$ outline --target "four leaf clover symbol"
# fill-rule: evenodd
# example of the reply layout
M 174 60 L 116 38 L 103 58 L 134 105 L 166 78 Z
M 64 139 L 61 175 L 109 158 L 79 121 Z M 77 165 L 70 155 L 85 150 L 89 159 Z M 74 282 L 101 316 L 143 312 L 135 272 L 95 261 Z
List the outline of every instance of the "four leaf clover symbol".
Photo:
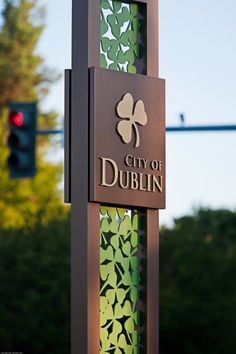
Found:
M 148 123 L 148 119 L 147 115 L 143 101 L 139 100 L 134 104 L 134 100 L 131 94 L 127 92 L 124 96 L 122 100 L 118 103 L 117 108 L 117 113 L 118 117 L 124 119 L 117 124 L 117 130 L 123 141 L 126 144 L 130 143 L 132 139 L 132 135 L 133 131 L 136 133 L 135 140 L 135 147 L 140 147 L 140 136 L 137 124 L 144 126 Z

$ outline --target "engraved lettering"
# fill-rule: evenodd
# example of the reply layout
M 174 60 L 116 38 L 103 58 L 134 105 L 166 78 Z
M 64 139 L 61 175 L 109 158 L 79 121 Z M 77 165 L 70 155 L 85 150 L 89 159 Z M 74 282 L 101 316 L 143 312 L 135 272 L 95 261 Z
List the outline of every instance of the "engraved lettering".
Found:
M 146 169 L 147 167 L 147 165 L 148 159 L 145 158 L 141 160 L 143 160 L 143 168 Z
M 153 184 L 152 189 L 154 193 L 156 190 L 156 186 L 158 190 L 161 194 L 163 190 L 163 176 L 153 176 Z
M 101 186 L 108 187 L 112 187 L 116 186 L 122 189 L 128 189 L 136 191 L 149 192 L 154 193 L 156 192 L 163 193 L 163 189 L 164 177 L 160 175 L 158 176 L 152 174 L 144 173 L 129 171 L 124 171 L 118 168 L 117 163 L 113 160 L 109 158 L 104 158 L 100 157 L 101 163 Z M 145 159 L 141 159 L 135 158 L 128 154 L 124 159 L 125 163 L 130 167 L 138 166 L 146 166 L 149 160 Z M 154 169 L 162 169 L 164 162 L 162 161 L 153 160 L 151 163 Z M 142 167 L 135 167 L 140 168 Z
M 128 167 L 132 167 L 132 156 L 131 155 L 127 155 L 125 158 L 125 163 Z
M 139 190 L 142 191 L 146 191 L 147 190 L 145 186 L 143 186 L 143 180 L 144 174 L 142 173 L 140 173 L 140 179 Z
M 164 161 L 160 161 L 159 164 L 159 171 L 161 171 L 164 165 Z
M 102 180 L 101 185 L 107 187 L 112 187 L 117 183 L 118 175 L 118 169 L 117 165 L 114 160 L 107 158 L 100 158 L 102 162 Z M 111 167 L 113 172 L 113 176 L 112 181 L 111 180 L 109 184 L 107 181 L 106 177 L 106 167 L 108 163 L 109 163 Z
M 147 191 L 149 192 L 153 191 L 151 189 L 151 176 L 149 173 L 147 176 Z
M 119 186 L 123 189 L 127 189 L 129 186 L 129 171 L 125 171 L 119 170 Z
M 131 175 L 131 189 L 134 190 L 138 190 L 139 188 L 138 178 L 138 174 L 136 172 L 132 172 L 130 173 Z

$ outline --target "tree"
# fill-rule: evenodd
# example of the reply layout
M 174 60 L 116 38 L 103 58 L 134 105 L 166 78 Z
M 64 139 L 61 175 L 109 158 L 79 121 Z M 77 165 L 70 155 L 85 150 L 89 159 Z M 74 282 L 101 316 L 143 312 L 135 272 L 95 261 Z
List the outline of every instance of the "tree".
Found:
M 18 1 L 8 0 L 4 0 L 3 20 L 3 24 L 0 35 L 0 75 L 1 87 L 0 108 L 13 101 L 32 101 L 37 100 L 47 94 L 49 89 L 48 84 L 54 82 L 58 75 L 53 71 L 45 67 L 43 58 L 35 51 L 36 47 L 44 28 L 43 18 L 45 12 L 43 8 L 38 6 L 38 0 L 22 0 Z
M 173 227 L 161 229 L 160 266 L 160 332 L 161 354 L 169 354 L 173 352 L 177 354 L 236 354 L 236 345 L 234 336 L 236 325 L 236 285 L 234 280 L 236 269 L 236 212 L 224 210 L 208 210 L 200 209 L 191 215 L 176 219 Z M 25 229 L 20 233 L 16 230 L 4 230 L 0 239 L 0 257 L 1 261 L 0 274 L 0 347 L 2 351 L 15 351 L 20 350 L 27 353 L 70 354 L 70 314 L 69 301 L 70 289 L 69 274 L 70 270 L 69 239 L 69 218 L 63 217 L 60 221 L 52 222 L 47 225 L 34 225 L 29 229 Z
M 236 285 L 235 281 L 236 267 L 236 212 L 224 210 L 215 210 L 200 209 L 191 215 L 176 219 L 173 228 L 166 228 L 161 229 L 160 266 L 160 320 L 161 354 L 168 354 L 173 352 L 177 354 L 234 354 L 236 350 L 236 344 L 234 336 L 236 325 Z
M 45 225 L 37 224 L 25 230 L 2 230 L 0 240 L 0 257 L 1 261 L 0 274 L 0 351 L 5 352 L 19 352 L 34 354 L 70 354 L 70 256 L 69 217 L 63 216 L 58 220 Z
M 65 347 L 69 348 L 69 277 L 69 222 L 68 215 L 63 208 L 58 184 L 61 178 L 61 167 L 46 162 L 44 157 L 49 145 L 49 140 L 45 138 L 37 139 L 37 159 L 38 171 L 35 179 L 10 180 L 6 164 L 8 155 L 7 140 L 7 126 L 8 104 L 13 101 L 37 101 L 42 104 L 43 97 L 48 93 L 50 85 L 59 77 L 55 71 L 45 68 L 43 58 L 36 53 L 36 46 L 44 27 L 44 18 L 45 10 L 39 6 L 39 0 L 3 0 L 3 20 L 0 30 L 0 84 L 1 88 L 0 101 L 0 240 L 0 257 L 1 261 L 0 274 L 0 349 L 6 351 L 22 351 L 26 353 L 66 353 Z M 40 109 L 39 126 L 51 128 L 55 125 L 57 116 L 54 112 L 43 112 Z
M 45 147 L 48 148 L 48 139 L 38 139 L 38 151 L 37 158 L 38 172 L 36 177 L 31 180 L 24 180 L 10 181 L 6 165 L 8 153 L 7 142 L 7 107 L 10 102 L 15 101 L 31 101 L 35 100 L 41 102 L 42 99 L 48 92 L 50 84 L 56 80 L 59 76 L 56 72 L 45 67 L 43 58 L 36 53 L 36 46 L 44 28 L 44 20 L 45 10 L 39 4 L 37 0 L 4 0 L 3 15 L 3 22 L 0 32 L 0 81 L 1 85 L 0 106 L 0 171 L 0 228 L 22 228 L 36 223 L 37 222 L 46 223 L 58 216 L 62 212 L 61 197 L 57 187 L 61 177 L 61 167 L 46 163 L 43 158 L 45 151 Z M 53 112 L 44 113 L 40 113 L 39 120 L 39 126 L 50 127 L 54 126 L 56 121 L 56 114 Z

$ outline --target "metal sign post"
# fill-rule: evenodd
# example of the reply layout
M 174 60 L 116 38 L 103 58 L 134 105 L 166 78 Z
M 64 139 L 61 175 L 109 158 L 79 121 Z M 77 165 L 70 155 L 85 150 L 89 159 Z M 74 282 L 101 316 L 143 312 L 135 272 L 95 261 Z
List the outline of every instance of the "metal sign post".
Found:
M 72 71 L 66 71 L 65 154 L 66 161 L 65 181 L 66 201 L 71 203 L 71 354 L 128 353 L 139 353 L 158 354 L 158 339 L 159 305 L 158 282 L 159 266 L 158 209 L 165 208 L 165 94 L 164 81 L 158 78 L 158 0 L 125 1 L 113 0 L 73 0 L 72 49 Z

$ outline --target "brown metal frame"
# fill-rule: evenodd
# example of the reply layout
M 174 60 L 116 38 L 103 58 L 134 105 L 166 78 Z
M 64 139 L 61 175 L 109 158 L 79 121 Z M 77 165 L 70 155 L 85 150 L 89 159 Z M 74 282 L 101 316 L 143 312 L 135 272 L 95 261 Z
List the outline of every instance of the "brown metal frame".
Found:
M 89 67 L 99 67 L 100 50 L 99 46 L 100 32 L 100 0 L 72 0 L 72 67 L 71 86 L 72 90 L 71 133 L 71 235 L 71 354 L 99 354 L 100 329 L 99 324 L 99 292 L 100 288 L 99 261 L 99 233 L 100 229 L 99 214 L 99 204 L 88 202 L 89 180 Z M 148 281 L 147 288 L 147 354 L 158 354 L 158 264 L 159 257 L 158 244 L 158 210 L 147 210 L 147 244 L 148 254 L 147 277 Z M 142 0 L 133 2 L 147 4 L 147 76 L 158 77 L 158 0 Z

